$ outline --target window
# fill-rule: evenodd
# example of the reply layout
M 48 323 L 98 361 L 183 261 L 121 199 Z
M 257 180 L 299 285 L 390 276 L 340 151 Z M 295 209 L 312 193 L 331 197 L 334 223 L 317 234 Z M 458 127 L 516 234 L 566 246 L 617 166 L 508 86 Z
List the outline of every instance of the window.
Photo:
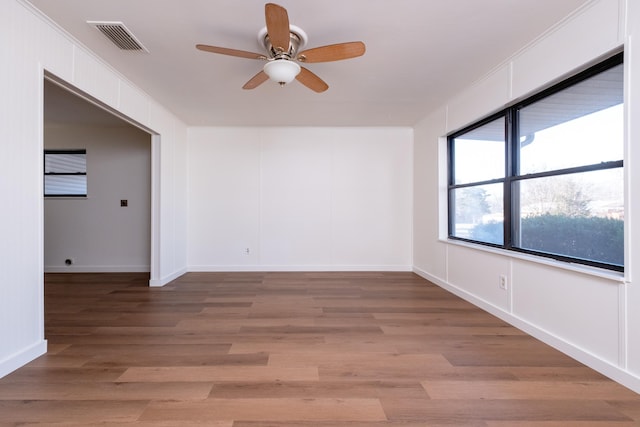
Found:
M 86 150 L 45 150 L 44 155 L 44 195 L 47 197 L 86 197 L 87 191 L 86 156 Z
M 532 254 L 619 271 L 624 270 L 623 121 L 623 76 L 622 53 L 518 104 L 449 136 L 448 141 L 449 171 L 449 237 Z

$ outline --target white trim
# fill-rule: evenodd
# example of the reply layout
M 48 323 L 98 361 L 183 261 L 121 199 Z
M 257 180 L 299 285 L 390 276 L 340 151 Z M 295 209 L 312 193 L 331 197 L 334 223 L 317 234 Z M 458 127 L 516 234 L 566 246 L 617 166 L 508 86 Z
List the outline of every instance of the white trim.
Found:
M 632 70 L 630 57 L 632 50 L 632 39 L 630 35 L 625 42 L 623 57 L 624 95 L 623 103 L 624 113 L 624 128 L 623 135 L 624 147 L 623 158 L 624 164 L 623 168 L 624 192 L 624 252 L 625 274 L 626 281 L 632 283 L 633 247 L 631 243 L 633 222 L 629 220 L 633 214 L 631 206 L 633 183 L 631 174 L 633 169 L 631 136 L 632 138 L 632 123 L 635 121 L 631 114 L 633 105 L 631 98 Z
M 152 134 L 151 139 L 151 210 L 150 224 L 151 230 L 150 235 L 150 287 L 152 282 L 160 281 L 161 269 L 161 250 L 160 245 L 162 240 L 161 237 L 161 156 L 162 146 L 161 142 L 162 136 L 159 134 Z
M 347 272 L 351 271 L 392 272 L 409 272 L 413 271 L 413 267 L 408 265 L 193 265 L 188 267 L 188 272 L 319 272 Z
M 162 278 L 157 279 L 153 279 L 153 278 L 149 280 L 149 286 L 152 287 L 162 287 L 186 273 L 187 273 L 187 269 L 182 269 Z
M 492 304 L 474 295 L 448 283 L 438 278 L 421 269 L 414 267 L 412 271 L 427 280 L 499 318 L 519 329 L 582 363 L 634 391 L 640 394 L 640 377 L 625 371 L 623 367 L 616 366 L 577 346 L 572 344 L 541 328 Z
M 95 266 L 87 265 L 73 265 L 69 266 L 44 266 L 44 273 L 122 273 L 147 273 L 151 270 L 149 265 L 99 265 Z
M 47 342 L 45 339 L 30 346 L 0 362 L 0 378 L 5 376 L 30 362 L 39 357 L 47 352 Z
M 45 327 L 45 300 L 44 277 L 44 252 L 45 242 L 44 236 L 45 232 L 44 219 L 44 197 L 38 197 L 37 221 L 38 233 L 38 252 L 37 256 L 38 280 L 37 286 L 38 298 L 38 328 L 39 338 L 44 340 L 44 352 L 46 352 Z M 46 71 L 44 65 L 38 61 L 38 125 L 38 139 L 37 144 L 39 156 L 38 160 L 39 171 L 44 171 L 44 82 Z M 38 194 L 44 194 L 44 179 L 38 179 Z M 4 376 L 0 367 L 0 377 Z

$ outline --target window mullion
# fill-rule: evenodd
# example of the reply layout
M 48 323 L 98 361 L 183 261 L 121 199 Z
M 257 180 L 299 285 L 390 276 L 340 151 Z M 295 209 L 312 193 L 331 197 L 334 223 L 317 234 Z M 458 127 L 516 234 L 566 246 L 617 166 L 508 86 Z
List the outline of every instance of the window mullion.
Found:
M 512 178 L 517 172 L 517 152 L 514 141 L 518 141 L 517 134 L 517 119 L 514 108 L 506 109 L 505 132 L 505 164 L 504 199 L 504 244 L 505 248 L 509 249 L 513 247 L 514 219 L 517 213 L 514 210 L 518 204 L 513 201 L 518 195 L 513 193 Z

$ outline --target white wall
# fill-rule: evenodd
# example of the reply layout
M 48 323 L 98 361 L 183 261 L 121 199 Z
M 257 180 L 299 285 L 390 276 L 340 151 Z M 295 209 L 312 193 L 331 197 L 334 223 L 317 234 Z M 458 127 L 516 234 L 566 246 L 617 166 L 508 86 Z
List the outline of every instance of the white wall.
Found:
M 162 285 L 186 270 L 186 127 L 170 113 L 107 66 L 85 49 L 19 0 L 0 1 L 0 15 L 5 23 L 0 28 L 0 84 L 0 151 L 3 157 L 0 172 L 0 193 L 6 202 L 0 210 L 0 367 L 0 377 L 45 352 L 43 309 L 44 223 L 42 188 L 43 112 L 43 77 L 46 70 L 112 108 L 124 114 L 157 134 L 152 145 L 153 205 L 152 218 L 153 222 L 151 284 Z
M 87 150 L 88 197 L 84 198 L 46 198 L 44 202 L 44 263 L 46 272 L 149 272 L 151 252 L 151 135 L 123 122 L 123 126 L 46 125 L 44 131 L 44 146 L 49 149 L 54 148 L 63 149 L 82 148 Z M 128 207 L 119 206 L 122 199 L 128 200 Z M 73 259 L 73 265 L 65 265 L 65 259 Z
M 637 197 L 630 197 L 633 188 L 640 184 L 640 177 L 639 120 L 640 91 L 640 3 L 635 0 L 599 0 L 590 3 L 499 66 L 491 73 L 451 99 L 415 127 L 414 186 L 414 263 L 416 272 L 497 315 L 639 392 L 640 382 L 640 283 L 633 283 L 632 274 L 640 268 L 640 228 L 632 225 L 640 222 L 640 205 Z M 626 91 L 626 143 L 625 166 L 627 195 L 626 226 L 627 258 L 624 277 L 593 272 L 559 263 L 446 241 L 446 135 L 495 111 L 611 54 L 623 46 L 625 51 Z M 505 291 L 498 288 L 499 275 L 507 275 L 509 288 Z
M 404 128 L 190 128 L 188 146 L 189 208 L 188 259 L 189 269 L 201 271 L 230 270 L 410 270 L 412 265 L 411 245 L 412 231 L 412 129 Z

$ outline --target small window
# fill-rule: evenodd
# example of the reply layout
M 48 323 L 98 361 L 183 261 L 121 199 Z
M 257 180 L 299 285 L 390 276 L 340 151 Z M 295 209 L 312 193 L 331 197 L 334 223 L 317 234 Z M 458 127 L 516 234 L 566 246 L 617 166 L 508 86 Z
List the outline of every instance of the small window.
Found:
M 620 271 L 624 270 L 624 211 L 623 134 L 624 126 L 622 53 L 518 104 L 449 136 L 449 237 L 557 259 Z
M 80 150 L 45 150 L 44 155 L 44 197 L 87 197 L 86 149 Z

